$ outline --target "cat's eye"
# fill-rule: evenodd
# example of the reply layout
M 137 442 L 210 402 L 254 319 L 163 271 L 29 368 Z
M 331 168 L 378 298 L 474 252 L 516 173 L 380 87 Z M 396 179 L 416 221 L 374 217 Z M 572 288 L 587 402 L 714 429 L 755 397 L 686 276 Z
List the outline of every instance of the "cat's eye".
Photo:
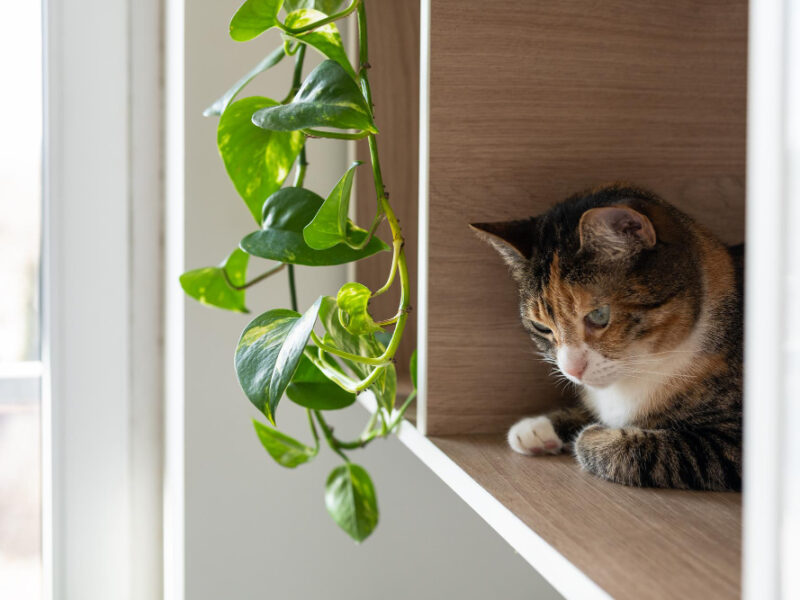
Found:
M 551 329 L 545 326 L 540 323 L 531 320 L 530 322 L 535 330 L 542 334 L 548 334 L 553 333 Z
M 602 328 L 608 324 L 610 317 L 610 308 L 607 304 L 588 313 L 585 318 L 590 325 Z

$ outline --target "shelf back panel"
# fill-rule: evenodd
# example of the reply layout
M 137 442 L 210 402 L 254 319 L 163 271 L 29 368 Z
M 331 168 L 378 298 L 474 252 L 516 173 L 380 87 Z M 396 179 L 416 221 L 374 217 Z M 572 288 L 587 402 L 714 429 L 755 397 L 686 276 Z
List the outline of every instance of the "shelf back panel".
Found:
M 495 5 L 474 0 L 431 0 L 430 85 L 429 302 L 428 432 L 435 435 L 500 432 L 521 417 L 556 407 L 564 398 L 518 321 L 517 291 L 498 255 L 469 231 L 468 223 L 534 216 L 577 191 L 612 181 L 627 181 L 652 189 L 732 243 L 743 241 L 744 223 L 747 3 L 742 0 L 648 2 L 609 0 L 604 2 L 511 0 Z

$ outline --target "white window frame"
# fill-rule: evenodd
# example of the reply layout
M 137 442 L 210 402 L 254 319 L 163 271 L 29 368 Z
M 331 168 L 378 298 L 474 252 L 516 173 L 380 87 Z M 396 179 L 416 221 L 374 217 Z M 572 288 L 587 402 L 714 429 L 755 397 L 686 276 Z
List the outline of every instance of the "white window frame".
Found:
M 42 408 L 43 448 L 43 534 L 44 598 L 94 600 L 162 597 L 162 329 L 163 309 L 161 139 L 161 4 L 159 0 L 44 0 L 44 138 L 43 358 L 44 368 Z

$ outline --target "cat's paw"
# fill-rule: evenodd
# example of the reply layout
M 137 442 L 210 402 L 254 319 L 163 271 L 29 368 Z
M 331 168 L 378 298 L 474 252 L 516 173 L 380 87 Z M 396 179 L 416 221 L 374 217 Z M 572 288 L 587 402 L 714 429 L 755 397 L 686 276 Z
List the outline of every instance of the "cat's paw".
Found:
M 549 418 L 545 416 L 539 416 L 523 419 L 512 426 L 508 433 L 508 443 L 514 451 L 527 455 L 560 454 L 564 447 L 563 441 L 557 435 Z

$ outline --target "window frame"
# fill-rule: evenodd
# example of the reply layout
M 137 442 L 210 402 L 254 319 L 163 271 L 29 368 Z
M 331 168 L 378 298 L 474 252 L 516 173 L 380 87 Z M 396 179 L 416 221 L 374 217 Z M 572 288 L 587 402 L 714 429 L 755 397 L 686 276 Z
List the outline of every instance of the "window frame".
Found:
M 163 209 L 161 143 L 162 6 L 160 0 L 45 0 L 43 13 L 44 45 L 44 139 L 43 160 L 44 228 L 42 262 L 42 458 L 44 599 L 158 598 L 162 596 L 162 433 Z

